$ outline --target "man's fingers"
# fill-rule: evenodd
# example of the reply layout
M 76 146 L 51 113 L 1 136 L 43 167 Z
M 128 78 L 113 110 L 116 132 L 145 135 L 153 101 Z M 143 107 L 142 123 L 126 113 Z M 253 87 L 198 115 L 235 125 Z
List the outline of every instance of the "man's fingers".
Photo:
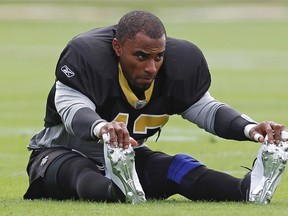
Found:
M 273 144 L 279 144 L 281 141 L 281 133 L 285 128 L 285 126 L 281 124 L 278 124 L 274 122 L 269 122 L 269 124 L 264 125 L 266 126 L 265 130 L 267 134 L 268 143 Z
M 117 138 L 118 146 L 121 148 L 128 148 L 129 146 L 130 141 L 130 137 L 128 129 L 127 129 L 125 124 L 121 122 L 122 123 L 118 123 L 116 127 L 115 125 L 115 130 Z
M 121 122 L 108 122 L 110 123 L 106 123 L 101 129 L 101 131 L 102 137 L 105 143 L 108 144 L 112 145 L 113 147 L 117 147 L 125 149 L 129 148 L 130 143 L 132 147 L 134 147 L 138 146 L 138 144 L 136 140 L 131 137 L 130 136 L 129 132 L 125 124 Z
M 280 124 L 277 124 L 273 122 L 272 121 L 271 126 L 274 132 L 274 139 L 277 145 L 278 144 L 281 142 L 282 139 L 281 136 L 282 131 L 285 130 L 285 126 Z
M 102 133 L 102 138 L 105 144 L 106 143 L 110 143 L 110 135 L 108 133 L 104 133 L 103 135 Z
M 263 142 L 264 141 L 264 137 L 260 134 L 259 133 L 255 133 L 253 137 L 253 140 L 256 142 Z
M 110 138 L 109 142 L 105 142 L 111 144 L 112 146 L 126 149 L 129 147 L 130 141 L 130 137 L 129 132 L 125 124 L 121 122 L 109 122 L 101 128 L 101 134 L 104 134 L 109 133 L 110 137 Z M 136 144 L 135 144 L 137 147 L 137 142 L 135 140 Z
M 264 121 L 256 126 L 251 128 L 249 134 L 250 137 L 253 141 L 258 142 L 262 142 L 262 144 L 265 140 L 266 139 L 268 144 L 278 144 L 282 141 L 280 140 L 284 141 L 288 140 L 288 132 L 286 131 L 285 130 L 285 126 L 281 124 L 278 124 L 272 121 Z
M 284 141 L 288 141 L 288 131 L 283 130 L 282 132 L 281 130 L 281 139 Z
M 111 127 L 111 125 L 108 129 L 107 133 L 109 133 L 110 137 L 110 144 L 115 147 L 119 146 L 118 145 L 117 139 L 117 135 L 116 135 L 114 127 Z
M 132 147 L 137 147 L 138 146 L 138 142 L 136 140 L 131 137 L 130 138 L 130 143 Z

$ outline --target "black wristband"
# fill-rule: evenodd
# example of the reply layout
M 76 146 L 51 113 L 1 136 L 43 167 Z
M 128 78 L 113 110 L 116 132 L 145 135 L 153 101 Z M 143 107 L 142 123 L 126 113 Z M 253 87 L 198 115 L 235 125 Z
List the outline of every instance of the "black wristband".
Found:
M 214 129 L 216 134 L 221 137 L 226 139 L 243 140 L 250 140 L 244 133 L 244 129 L 246 125 L 253 123 L 256 123 L 251 119 L 250 121 L 246 116 L 245 118 L 238 112 L 230 107 L 226 105 L 225 105 L 220 108 L 217 111 L 215 118 Z
M 102 118 L 94 111 L 89 108 L 81 108 L 76 112 L 72 121 L 72 127 L 74 134 L 84 140 L 93 140 L 96 138 L 93 136 L 91 136 L 91 131 L 92 125 L 98 120 Z

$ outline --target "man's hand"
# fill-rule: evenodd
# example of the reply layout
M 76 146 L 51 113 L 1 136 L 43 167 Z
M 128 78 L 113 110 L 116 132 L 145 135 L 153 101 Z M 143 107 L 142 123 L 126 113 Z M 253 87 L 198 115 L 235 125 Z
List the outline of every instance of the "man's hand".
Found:
M 109 133 L 110 137 L 110 144 L 116 147 L 127 149 L 129 146 L 130 143 L 132 147 L 138 146 L 138 142 L 131 137 L 130 138 L 129 132 L 126 126 L 123 122 L 119 122 L 113 121 L 112 122 L 108 122 L 101 127 L 99 133 L 99 137 L 102 137 L 103 134 L 108 133 Z
M 265 121 L 261 123 L 260 123 L 251 129 L 249 133 L 250 138 L 255 141 L 263 143 L 266 135 L 267 135 L 268 143 L 273 144 L 278 144 L 282 141 L 286 141 L 288 139 L 282 136 L 281 135 L 282 132 L 288 133 L 286 132 L 285 131 L 285 126 L 281 124 L 276 123 L 271 121 Z

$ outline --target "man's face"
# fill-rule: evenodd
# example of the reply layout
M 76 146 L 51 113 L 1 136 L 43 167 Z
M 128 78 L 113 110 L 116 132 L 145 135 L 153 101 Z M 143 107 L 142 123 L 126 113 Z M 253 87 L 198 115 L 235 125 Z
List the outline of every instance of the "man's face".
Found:
M 156 76 L 163 62 L 163 57 L 164 55 L 166 38 L 164 34 L 161 39 L 152 39 L 142 33 L 137 33 L 134 39 L 126 39 L 123 44 L 116 39 L 113 40 L 112 44 L 116 54 L 119 58 L 119 61 L 123 71 L 123 73 L 129 84 L 134 90 L 145 90 L 149 88 Z

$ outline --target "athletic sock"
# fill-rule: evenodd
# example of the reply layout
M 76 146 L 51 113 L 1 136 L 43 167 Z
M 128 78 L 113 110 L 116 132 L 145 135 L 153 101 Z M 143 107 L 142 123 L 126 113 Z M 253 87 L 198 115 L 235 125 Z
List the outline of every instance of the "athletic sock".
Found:
M 245 200 L 248 201 L 249 199 L 250 186 L 251 182 L 251 172 L 247 173 L 249 174 L 246 174 L 244 178 L 242 179 L 241 184 L 241 192 Z
M 209 169 L 204 166 L 202 166 L 194 170 L 193 170 L 184 177 L 189 178 L 195 179 L 195 176 L 199 176 L 190 187 L 190 192 L 187 197 L 192 200 L 220 201 L 244 201 L 245 199 L 242 192 L 241 188 L 241 184 L 242 180 L 234 177 L 225 173 Z M 187 180 L 186 178 L 186 182 L 188 182 Z

